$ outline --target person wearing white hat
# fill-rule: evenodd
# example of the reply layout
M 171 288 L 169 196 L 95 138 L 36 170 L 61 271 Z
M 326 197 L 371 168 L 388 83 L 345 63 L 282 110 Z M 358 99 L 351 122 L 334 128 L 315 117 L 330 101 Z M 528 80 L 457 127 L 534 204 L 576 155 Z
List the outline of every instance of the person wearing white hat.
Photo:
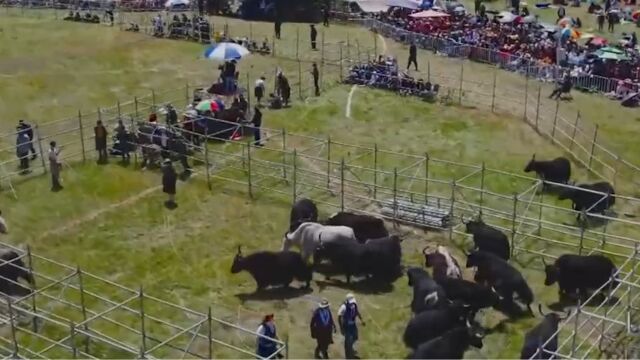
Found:
M 345 358 L 348 359 L 355 359 L 359 358 L 356 353 L 353 347 L 358 338 L 358 331 L 356 321 L 359 318 L 363 326 L 366 325 L 360 314 L 354 295 L 352 293 L 348 293 L 344 302 L 340 307 L 338 311 L 338 315 L 341 332 L 344 336 Z
M 329 359 L 328 350 L 329 345 L 333 343 L 332 333 L 336 333 L 336 327 L 329 307 L 330 305 L 327 299 L 323 299 L 318 305 L 312 316 L 310 325 L 311 337 L 316 340 L 317 344 L 314 354 L 316 359 Z

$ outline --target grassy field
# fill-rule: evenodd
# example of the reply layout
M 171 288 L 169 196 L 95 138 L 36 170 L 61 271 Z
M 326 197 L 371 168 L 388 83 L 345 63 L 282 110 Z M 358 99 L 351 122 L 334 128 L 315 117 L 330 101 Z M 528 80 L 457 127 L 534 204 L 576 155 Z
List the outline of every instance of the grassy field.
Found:
M 264 311 L 275 311 L 281 337 L 289 337 L 292 358 L 307 358 L 312 356 L 312 343 L 307 333 L 308 318 L 318 298 L 327 297 L 335 310 L 348 291 L 355 291 L 368 325 L 361 330 L 360 351 L 364 357 L 397 358 L 407 355 L 400 336 L 408 319 L 411 293 L 404 278 L 397 280 L 391 289 L 372 291 L 365 287 L 328 282 L 316 274 L 312 293 L 278 294 L 263 297 L 252 295 L 254 284 L 247 274 L 233 276 L 228 273 L 237 245 L 244 245 L 244 252 L 279 248 L 283 231 L 287 226 L 290 196 L 262 193 L 253 201 L 246 195 L 246 187 L 215 180 L 209 193 L 202 177 L 195 177 L 179 189 L 179 209 L 170 213 L 161 206 L 164 197 L 158 188 L 158 174 L 114 165 L 98 167 L 88 163 L 63 172 L 65 191 L 49 196 L 47 177 L 38 177 L 18 185 L 16 201 L 7 191 L 0 194 L 3 211 L 13 230 L 6 240 L 14 244 L 29 243 L 34 252 L 68 263 L 134 288 L 140 285 L 150 294 L 202 311 L 213 305 L 214 315 L 254 329 Z M 203 47 L 194 44 L 150 38 L 99 26 L 65 23 L 48 18 L 2 17 L 0 59 L 0 96 L 3 112 L 2 129 L 10 129 L 18 117 L 33 119 L 64 117 L 75 113 L 78 107 L 91 110 L 98 105 L 111 105 L 116 99 L 188 82 L 211 81 L 216 75 L 214 64 L 198 59 Z M 331 138 L 337 141 L 364 144 L 378 143 L 385 148 L 402 153 L 429 154 L 434 157 L 477 164 L 485 160 L 487 166 L 519 173 L 534 150 L 540 157 L 558 154 L 559 150 L 532 132 L 520 119 L 503 113 L 493 114 L 478 108 L 431 104 L 378 91 L 356 88 L 349 101 L 350 86 L 328 86 L 325 93 L 285 110 L 265 113 L 264 126 Z M 535 318 L 505 324 L 487 337 L 484 349 L 467 352 L 469 358 L 508 358 L 518 356 L 524 332 L 536 322 Z M 404 243 L 406 265 L 421 265 L 420 251 L 427 243 L 448 242 L 448 234 L 412 230 Z M 254 56 L 241 63 L 241 71 L 248 67 L 252 75 L 269 74 L 278 66 L 295 71 L 299 64 L 276 58 Z M 542 273 L 526 258 L 518 265 L 534 288 L 537 300 L 545 305 L 555 300 L 555 289 L 542 287 Z M 362 29 L 333 25 L 324 36 L 332 42 L 343 41 L 346 32 L 364 46 L 371 46 L 375 38 Z M 445 77 L 460 69 L 445 59 L 422 53 L 420 59 L 423 69 L 431 61 L 432 70 Z M 492 75 L 491 68 L 480 64 L 465 64 L 471 77 L 485 80 Z M 286 25 L 282 48 L 291 52 L 296 26 L 305 34 L 307 25 Z M 520 185 L 496 177 L 489 186 L 497 192 L 509 193 Z M 379 50 L 402 56 L 407 50 L 393 42 L 376 39 Z M 575 102 L 605 112 L 603 99 L 578 96 Z M 481 321 L 490 328 L 505 318 L 490 311 Z M 247 31 L 247 25 L 236 20 L 219 20 L 237 31 Z M 48 39 L 44 55 L 32 56 L 28 50 Z M 512 74 L 504 74 L 506 91 L 520 83 Z M 250 31 L 270 33 L 271 24 L 253 24 Z M 331 348 L 333 357 L 341 355 L 339 342 Z M 389 158 L 381 167 L 403 166 Z M 589 179 L 589 174 L 578 168 L 576 178 Z M 337 209 L 321 207 L 324 217 Z M 347 103 L 351 102 L 351 118 L 345 115 Z M 254 339 L 242 338 L 241 342 L 250 347 Z M 333 66 L 325 76 L 338 77 Z M 615 135 L 623 145 L 629 136 Z M 456 236 L 455 243 L 460 246 L 464 237 Z M 163 314 L 171 320 L 179 314 Z M 612 115 L 621 125 L 627 122 Z M 440 176 L 450 173 L 444 168 Z

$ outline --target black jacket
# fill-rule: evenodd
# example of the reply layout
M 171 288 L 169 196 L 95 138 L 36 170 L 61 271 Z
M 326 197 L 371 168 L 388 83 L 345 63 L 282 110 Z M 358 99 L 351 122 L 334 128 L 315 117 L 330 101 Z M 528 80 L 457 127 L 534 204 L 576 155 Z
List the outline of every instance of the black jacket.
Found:
M 162 175 L 163 192 L 170 194 L 175 194 L 176 192 L 177 173 L 176 172 L 172 165 L 163 165 L 162 169 L 163 177 Z
M 409 49 L 409 53 L 410 57 L 415 58 L 417 55 L 417 49 L 416 45 L 412 44 Z
M 255 127 L 260 127 L 262 123 L 262 114 L 260 110 L 259 109 L 255 109 L 255 111 L 251 122 L 252 122 Z
M 311 41 L 315 41 L 317 37 L 317 31 L 314 26 L 314 28 L 311 28 L 310 33 Z

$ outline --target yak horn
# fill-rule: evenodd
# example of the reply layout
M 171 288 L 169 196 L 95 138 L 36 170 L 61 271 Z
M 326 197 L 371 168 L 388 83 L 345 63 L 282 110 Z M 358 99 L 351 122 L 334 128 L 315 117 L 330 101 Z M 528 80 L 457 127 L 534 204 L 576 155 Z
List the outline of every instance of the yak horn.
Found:
M 547 264 L 543 256 L 541 256 L 541 258 L 542 262 L 545 267 L 547 266 Z
M 539 302 L 538 307 L 539 312 L 543 317 L 546 316 L 543 312 L 542 310 L 542 306 Z
M 237 254 L 240 255 L 241 255 L 241 245 L 238 246 Z

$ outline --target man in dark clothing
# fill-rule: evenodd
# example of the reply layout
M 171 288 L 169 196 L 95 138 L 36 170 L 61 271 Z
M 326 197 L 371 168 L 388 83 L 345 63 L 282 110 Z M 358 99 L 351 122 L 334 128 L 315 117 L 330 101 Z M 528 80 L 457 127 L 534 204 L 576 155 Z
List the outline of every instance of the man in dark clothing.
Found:
M 168 158 L 163 160 L 162 171 L 163 175 L 162 178 L 163 192 L 168 194 L 168 200 L 164 203 L 167 208 L 171 210 L 177 208 L 177 204 L 175 201 L 176 188 L 177 178 L 177 174 L 174 168 L 173 168 L 171 160 Z
M 282 98 L 283 106 L 288 106 L 289 102 L 290 94 L 291 91 L 290 86 L 288 80 L 284 75 L 282 72 L 280 72 L 277 79 L 278 81 L 277 91 L 277 95 L 278 95 Z
M 605 20 L 605 14 L 603 11 L 599 11 L 597 15 L 597 17 L 598 31 L 601 32 L 603 31 L 603 28 Z
M 483 2 L 480 0 L 474 0 L 474 13 L 477 15 L 479 15 L 480 9 L 480 4 Z
M 571 88 L 571 79 L 569 75 L 565 73 L 562 78 L 556 86 L 556 87 L 552 93 L 549 97 L 550 99 L 559 100 L 562 94 L 562 93 L 566 93 L 570 92 Z
M 18 126 L 17 127 L 17 131 L 21 133 L 23 132 L 29 137 L 30 141 L 30 146 L 29 150 L 32 154 L 31 160 L 32 160 L 36 159 L 37 155 L 37 154 L 33 145 L 34 135 L 34 133 L 31 125 L 27 123 L 23 120 L 19 120 Z
M 169 103 L 166 107 L 167 112 L 166 115 L 166 122 L 168 126 L 174 126 L 178 124 L 178 116 L 177 112 L 174 107 L 170 104 Z
M 50 166 L 50 171 L 52 179 L 52 187 L 50 191 L 57 192 L 63 189 L 63 187 L 60 183 L 60 178 L 61 162 L 59 158 L 60 151 L 55 141 L 50 141 L 50 147 L 48 155 Z
M 98 120 L 94 129 L 95 146 L 98 153 L 98 157 L 97 164 L 107 164 L 107 139 L 108 133 L 101 120 Z
M 319 80 L 319 73 L 316 62 L 315 64 L 313 62 L 311 74 L 312 73 L 315 91 L 315 95 L 318 96 L 320 95 Z
M 359 318 L 363 326 L 366 326 L 360 314 L 353 294 L 349 293 L 346 297 L 346 299 L 339 309 L 338 314 L 339 323 L 341 331 L 344 337 L 345 359 L 353 359 L 358 357 L 353 347 L 358 338 L 358 331 L 356 321 Z
M 328 5 L 323 8 L 323 26 L 328 27 L 329 27 L 329 23 L 330 13 L 329 7 Z
M 119 119 L 118 124 L 115 129 L 116 137 L 121 152 L 122 160 L 123 164 L 130 159 L 129 150 L 131 147 L 131 143 L 130 145 L 126 128 L 121 119 Z
M 317 30 L 313 24 L 310 24 L 310 32 L 311 48 L 312 50 L 316 50 L 316 49 Z
M 275 35 L 276 39 L 280 39 L 281 35 L 281 29 L 282 23 L 280 19 L 276 15 L 276 19 L 274 23 Z
M 607 17 L 608 27 L 608 31 L 610 32 L 614 32 L 614 29 L 615 23 L 617 20 L 617 15 L 613 12 L 608 12 Z
M 261 132 L 260 128 L 262 123 L 262 114 L 258 106 L 254 106 L 254 112 L 253 117 L 251 123 L 253 124 L 254 128 L 254 136 L 255 140 L 254 145 L 257 146 L 264 146 L 261 142 Z
M 557 11 L 558 20 L 559 20 L 563 19 L 566 15 L 566 11 L 564 7 L 562 6 L 560 6 Z
M 417 48 L 414 42 L 412 42 L 409 49 L 409 57 L 407 67 L 408 71 L 412 63 L 414 64 L 416 72 L 417 70 L 418 72 L 417 57 Z
M 317 344 L 314 353 L 316 359 L 329 359 L 328 352 L 328 346 L 333 343 L 332 334 L 336 333 L 336 327 L 329 306 L 329 302 L 324 298 L 314 312 L 312 316 L 310 325 L 311 337 L 316 340 Z
M 16 155 L 20 162 L 20 166 L 19 167 L 21 176 L 29 173 L 29 156 L 30 140 L 27 134 L 23 132 L 18 132 L 16 142 Z

